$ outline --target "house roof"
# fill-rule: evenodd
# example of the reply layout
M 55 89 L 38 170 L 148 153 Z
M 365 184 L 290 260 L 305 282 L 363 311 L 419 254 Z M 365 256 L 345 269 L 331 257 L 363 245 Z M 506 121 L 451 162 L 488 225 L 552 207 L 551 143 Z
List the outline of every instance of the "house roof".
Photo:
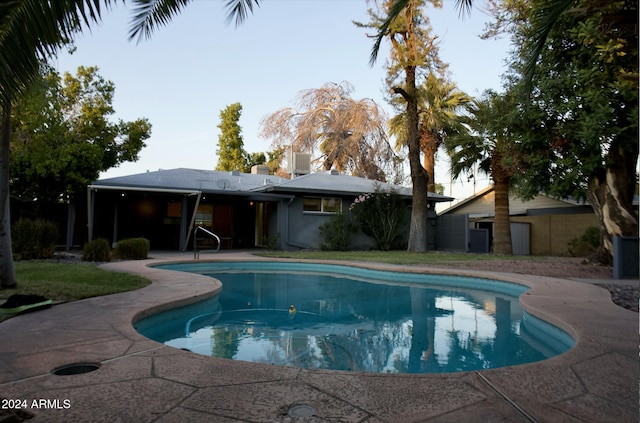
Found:
M 341 195 L 358 195 L 362 193 L 375 192 L 377 186 L 384 190 L 395 189 L 400 195 L 411 196 L 411 189 L 405 187 L 338 173 L 334 171 L 312 173 L 288 179 L 272 175 L 250 174 L 246 173 L 178 168 L 104 179 L 93 182 L 90 187 L 97 189 L 112 189 L 116 188 L 142 190 L 146 189 L 158 191 L 172 191 L 176 190 L 217 194 L 236 195 L 250 195 L 254 193 L 277 194 L 306 193 Z M 452 198 L 441 195 L 429 193 L 429 199 L 438 202 L 451 201 Z
M 179 168 L 168 170 L 164 170 L 104 179 L 93 182 L 92 186 L 96 188 L 106 187 L 135 188 L 144 188 L 158 190 L 166 189 L 171 190 L 180 190 L 197 191 L 209 193 L 222 193 L 229 194 L 247 192 L 266 184 L 266 179 L 279 184 L 286 179 L 275 176 L 206 170 Z
M 386 190 L 393 188 L 402 195 L 411 195 L 410 189 L 364 178 L 351 176 L 339 173 L 335 171 L 320 172 L 312 173 L 285 180 L 284 182 L 267 187 L 267 190 L 277 192 L 309 192 L 310 188 L 314 193 L 335 194 L 351 194 L 356 195 L 368 192 L 374 192 L 377 185 Z
M 541 193 L 530 200 L 523 200 L 512 195 L 509 196 L 510 215 L 528 214 L 531 210 L 542 209 L 549 209 L 563 207 L 581 207 L 588 206 L 588 203 L 577 201 L 573 198 L 557 198 Z M 474 195 L 467 198 L 440 212 L 439 215 L 460 213 L 463 208 L 465 212 L 473 214 L 482 214 L 486 216 L 494 216 L 494 201 L 493 196 L 494 190 L 494 186 L 490 185 Z
M 493 186 L 490 185 L 476 193 L 475 194 L 460 201 L 448 208 L 444 210 L 439 213 L 440 215 L 445 214 L 449 214 L 462 207 L 486 195 L 494 190 Z

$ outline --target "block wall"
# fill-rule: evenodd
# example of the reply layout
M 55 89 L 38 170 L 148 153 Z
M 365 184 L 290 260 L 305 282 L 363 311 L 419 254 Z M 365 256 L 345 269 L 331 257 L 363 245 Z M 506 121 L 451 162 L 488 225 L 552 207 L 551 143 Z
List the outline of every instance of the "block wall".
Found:
M 523 216 L 515 216 L 511 218 L 511 222 L 517 222 L 530 223 L 531 227 L 530 236 L 531 236 L 530 245 L 531 256 L 532 255 L 568 256 L 569 242 L 575 238 L 581 237 L 589 226 L 599 226 L 595 214 L 563 214 L 561 215 Z

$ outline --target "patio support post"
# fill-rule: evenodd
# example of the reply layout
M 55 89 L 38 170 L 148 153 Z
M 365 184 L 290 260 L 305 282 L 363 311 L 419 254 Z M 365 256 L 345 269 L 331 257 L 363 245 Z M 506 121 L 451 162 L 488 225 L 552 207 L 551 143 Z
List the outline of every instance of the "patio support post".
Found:
M 68 252 L 70 251 L 73 244 L 74 227 L 75 217 L 75 202 L 74 198 L 70 198 L 68 204 L 67 222 L 66 235 L 66 240 L 65 251 Z
M 190 225 L 188 230 L 187 237 L 186 241 L 183 248 L 183 251 L 185 251 L 187 246 L 193 229 L 196 216 L 201 198 L 202 194 L 202 192 L 198 192 L 197 197 L 192 216 Z
M 113 228 L 113 235 L 112 248 L 115 248 L 116 245 L 118 240 L 118 205 L 119 199 L 117 198 L 114 203 L 114 207 Z
M 181 202 L 180 225 L 179 247 L 179 251 L 185 251 L 187 243 L 187 219 L 188 205 L 187 196 L 183 195 Z
M 93 241 L 93 223 L 94 205 L 94 201 L 93 196 L 94 198 L 93 190 L 90 186 L 87 189 L 87 217 L 88 241 Z

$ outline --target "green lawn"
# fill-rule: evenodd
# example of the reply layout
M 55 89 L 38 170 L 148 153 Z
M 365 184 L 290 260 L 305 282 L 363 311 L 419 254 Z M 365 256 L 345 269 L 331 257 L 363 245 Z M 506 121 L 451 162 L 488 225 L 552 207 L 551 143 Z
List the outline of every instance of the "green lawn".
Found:
M 366 261 L 383 263 L 415 265 L 415 264 L 436 265 L 450 265 L 462 262 L 477 261 L 502 260 L 506 257 L 489 254 L 451 253 L 440 252 L 412 253 L 405 251 L 304 251 L 286 252 L 274 251 L 257 254 L 266 257 L 307 259 L 326 260 L 343 260 Z M 509 256 L 509 260 L 538 261 L 542 261 L 546 258 L 537 256 Z
M 99 268 L 93 264 L 83 263 L 73 264 L 44 261 L 17 261 L 15 264 L 16 276 L 18 283 L 17 289 L 6 289 L 0 290 L 0 298 L 6 298 L 15 293 L 41 295 L 55 301 L 73 301 L 86 298 L 111 294 L 138 289 L 151 283 L 146 278 L 129 274 L 109 271 Z

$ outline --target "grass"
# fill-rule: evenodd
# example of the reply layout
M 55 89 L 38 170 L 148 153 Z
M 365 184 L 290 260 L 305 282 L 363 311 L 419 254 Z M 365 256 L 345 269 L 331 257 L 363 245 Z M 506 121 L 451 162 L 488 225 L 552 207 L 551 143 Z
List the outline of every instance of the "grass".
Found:
M 407 265 L 454 265 L 462 262 L 479 261 L 503 260 L 507 258 L 510 260 L 533 261 L 544 261 L 546 257 L 534 256 L 502 256 L 490 254 L 452 253 L 441 252 L 413 253 L 405 251 L 300 251 L 290 252 L 272 251 L 257 254 L 266 257 L 304 259 L 327 260 L 344 260 L 363 261 Z
M 91 297 L 106 295 L 138 289 L 148 285 L 150 281 L 140 276 L 104 270 L 92 264 L 85 263 L 73 264 L 44 261 L 16 261 L 15 265 L 16 277 L 18 282 L 17 289 L 0 289 L 0 298 L 6 298 L 13 294 L 30 294 L 41 295 L 55 301 L 73 301 Z

